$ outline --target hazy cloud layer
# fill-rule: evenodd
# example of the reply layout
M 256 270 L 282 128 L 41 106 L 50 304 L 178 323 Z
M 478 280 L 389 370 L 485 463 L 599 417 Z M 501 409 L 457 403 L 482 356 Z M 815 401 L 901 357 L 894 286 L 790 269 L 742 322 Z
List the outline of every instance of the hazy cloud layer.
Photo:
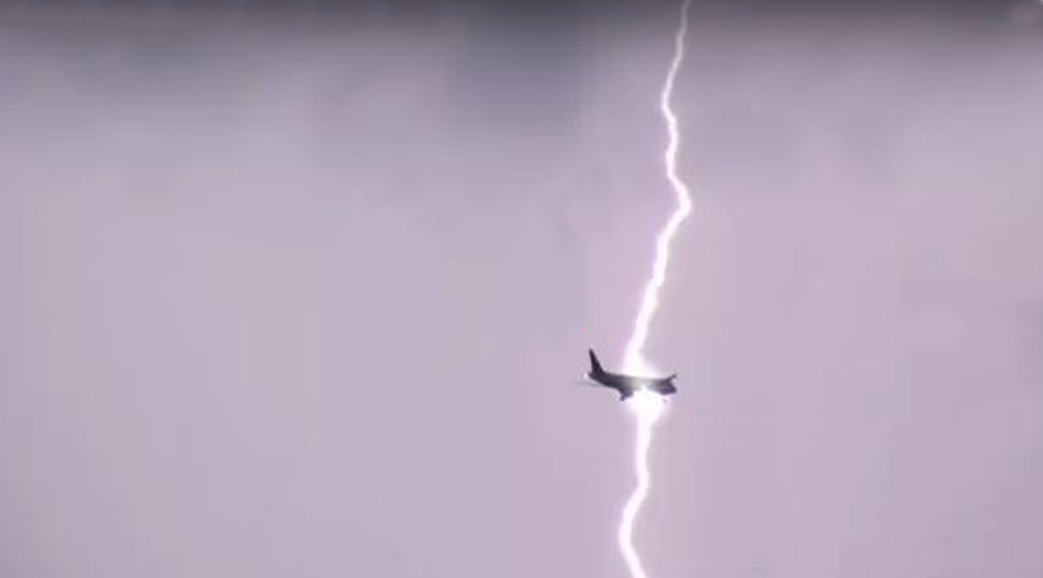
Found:
M 420 16 L 372 3 L 364 18 L 280 18 L 190 13 L 41 10 L 11 1 L 0 16 L 0 576 L 56 577 L 625 576 L 613 540 L 617 511 L 630 488 L 628 419 L 612 395 L 575 385 L 589 344 L 618 360 L 670 195 L 657 163 L 664 137 L 654 103 L 675 23 L 665 3 L 632 20 L 582 3 L 505 20 L 503 10 L 448 5 Z M 656 487 L 637 534 L 653 577 L 1034 577 L 1043 573 L 1042 423 L 1043 269 L 1043 111 L 1043 6 L 1024 2 L 946 16 L 933 2 L 856 19 L 807 11 L 801 17 L 707 3 L 694 9 L 691 46 L 676 98 L 684 130 L 683 169 L 698 192 L 697 214 L 683 234 L 648 351 L 655 363 L 682 376 L 655 451 Z

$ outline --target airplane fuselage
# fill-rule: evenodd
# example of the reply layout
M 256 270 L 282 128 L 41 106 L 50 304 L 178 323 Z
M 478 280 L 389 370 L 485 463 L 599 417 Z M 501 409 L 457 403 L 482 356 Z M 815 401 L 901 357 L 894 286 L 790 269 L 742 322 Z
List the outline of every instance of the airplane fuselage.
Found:
M 665 396 L 676 393 L 676 388 L 668 378 L 644 378 L 619 374 L 607 373 L 595 376 L 592 372 L 588 372 L 586 377 L 598 385 L 615 390 L 620 393 L 622 399 L 626 399 L 638 391 L 651 391 Z
M 593 351 L 590 351 L 591 369 L 585 376 L 588 380 L 601 386 L 615 390 L 620 394 L 621 400 L 625 400 L 640 391 L 650 391 L 665 396 L 674 394 L 677 390 L 672 381 L 677 375 L 659 378 L 634 376 L 604 371 Z

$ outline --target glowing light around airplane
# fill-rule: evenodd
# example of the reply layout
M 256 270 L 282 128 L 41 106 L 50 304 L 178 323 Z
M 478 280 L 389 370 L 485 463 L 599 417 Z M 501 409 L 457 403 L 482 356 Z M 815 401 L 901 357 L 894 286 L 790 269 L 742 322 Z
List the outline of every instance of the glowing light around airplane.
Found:
M 680 23 L 674 38 L 674 52 L 665 82 L 660 93 L 660 109 L 667 128 L 668 142 L 663 158 L 667 178 L 676 196 L 677 205 L 666 224 L 657 236 L 652 271 L 644 290 L 632 333 L 626 345 L 624 365 L 627 374 L 650 376 L 653 372 L 643 353 L 651 322 L 658 307 L 659 292 L 665 281 L 672 243 L 680 227 L 692 211 L 692 202 L 689 188 L 677 173 L 677 157 L 680 144 L 680 136 L 677 117 L 671 106 L 675 80 L 683 60 L 688 27 L 688 13 L 692 0 L 685 0 L 681 6 Z M 648 578 L 633 541 L 634 523 L 651 487 L 649 456 L 655 425 L 665 411 L 665 398 L 657 393 L 642 391 L 633 395 L 628 402 L 636 417 L 636 435 L 634 453 L 634 461 L 637 483 L 623 510 L 618 531 L 618 541 L 622 554 L 632 578 Z

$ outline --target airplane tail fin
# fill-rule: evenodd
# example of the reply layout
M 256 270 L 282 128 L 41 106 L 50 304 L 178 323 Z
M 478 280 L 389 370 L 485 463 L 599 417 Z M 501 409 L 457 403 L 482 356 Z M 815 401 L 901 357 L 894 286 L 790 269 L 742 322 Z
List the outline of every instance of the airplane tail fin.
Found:
M 589 349 L 589 354 L 591 366 L 590 374 L 593 376 L 604 374 L 605 372 L 593 350 Z

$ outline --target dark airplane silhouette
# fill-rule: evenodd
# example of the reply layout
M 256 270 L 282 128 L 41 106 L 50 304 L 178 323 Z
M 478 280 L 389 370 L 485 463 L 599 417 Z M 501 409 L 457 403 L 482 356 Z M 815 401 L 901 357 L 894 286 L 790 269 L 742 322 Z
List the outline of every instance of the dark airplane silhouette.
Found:
M 585 377 L 589 380 L 601 386 L 613 389 L 619 392 L 621 396 L 621 401 L 625 400 L 639 391 L 652 391 L 664 396 L 672 395 L 677 391 L 672 381 L 676 378 L 676 374 L 661 378 L 640 377 L 606 372 L 602 367 L 593 350 L 589 350 L 591 368 Z

